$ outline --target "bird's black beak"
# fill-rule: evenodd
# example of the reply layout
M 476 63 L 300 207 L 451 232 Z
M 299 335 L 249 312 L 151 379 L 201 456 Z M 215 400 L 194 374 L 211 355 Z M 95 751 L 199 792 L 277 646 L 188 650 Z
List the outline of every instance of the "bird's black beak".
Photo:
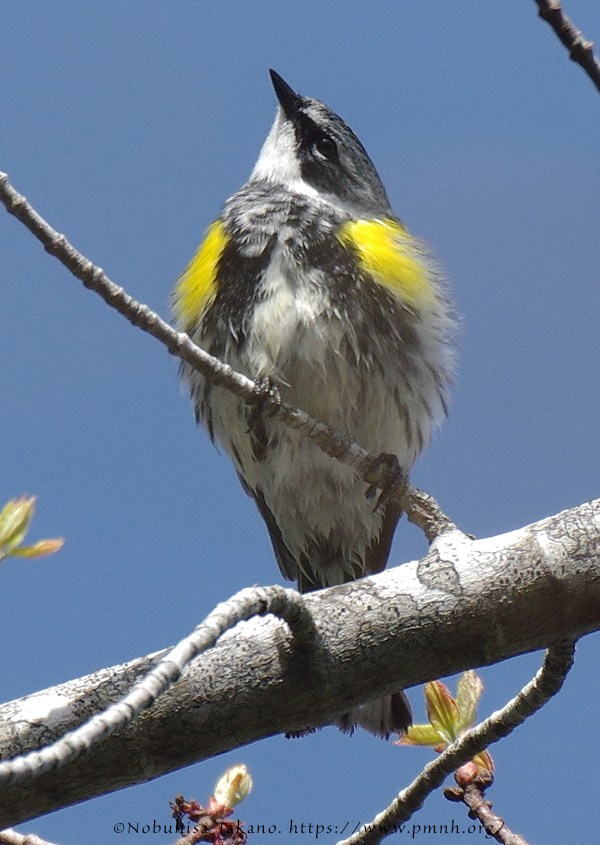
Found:
M 286 116 L 291 120 L 298 112 L 302 98 L 291 89 L 291 88 L 274 70 L 270 69 L 269 71 L 274 89 L 280 104 Z

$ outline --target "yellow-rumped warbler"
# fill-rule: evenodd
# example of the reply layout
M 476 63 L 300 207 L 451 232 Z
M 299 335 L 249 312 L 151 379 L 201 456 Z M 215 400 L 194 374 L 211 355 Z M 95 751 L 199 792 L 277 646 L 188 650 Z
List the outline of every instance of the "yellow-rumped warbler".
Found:
M 270 71 L 280 108 L 248 182 L 227 202 L 175 289 L 175 308 L 178 324 L 201 346 L 249 377 L 270 379 L 284 398 L 376 454 L 394 454 L 406 474 L 429 441 L 432 428 L 443 417 L 453 361 L 452 340 L 454 321 L 444 285 L 423 244 L 413 238 L 392 211 L 384 187 L 362 144 L 343 120 L 318 100 L 297 95 L 277 73 Z M 184 364 L 181 370 L 190 387 L 197 417 L 230 454 L 245 491 L 254 499 L 268 529 L 280 570 L 303 592 L 342 583 L 381 571 L 386 565 L 400 510 L 393 500 L 376 509 L 366 495 L 367 485 L 349 468 L 324 454 L 310 439 L 267 416 L 254 415 L 247 404 Z M 346 732 L 359 725 L 382 737 L 405 730 L 412 718 L 405 694 L 400 692 L 358 706 L 335 722 Z

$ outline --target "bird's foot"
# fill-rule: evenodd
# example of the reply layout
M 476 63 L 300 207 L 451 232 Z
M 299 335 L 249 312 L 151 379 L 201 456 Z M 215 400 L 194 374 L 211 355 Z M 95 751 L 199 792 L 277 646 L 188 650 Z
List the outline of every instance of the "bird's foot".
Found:
M 393 495 L 408 483 L 408 475 L 400 466 L 397 456 L 389 453 L 381 453 L 373 462 L 370 468 L 370 473 L 376 480 L 371 483 L 366 492 L 367 499 L 372 499 L 378 490 L 381 490 L 373 510 L 376 511 L 384 507 Z
M 282 402 L 279 389 L 269 376 L 263 376 L 255 379 L 256 393 L 246 403 L 252 407 L 248 417 L 248 429 L 247 433 L 252 433 L 256 427 L 258 422 L 265 414 L 271 416 L 275 413 L 277 408 Z

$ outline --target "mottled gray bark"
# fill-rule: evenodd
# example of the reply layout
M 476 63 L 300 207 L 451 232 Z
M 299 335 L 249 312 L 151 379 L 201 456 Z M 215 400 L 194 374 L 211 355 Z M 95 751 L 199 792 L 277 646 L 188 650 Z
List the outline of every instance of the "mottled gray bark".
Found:
M 352 705 L 377 695 L 466 669 L 489 664 L 600 629 L 600 503 L 600 499 L 508 534 L 476 542 L 455 531 L 442 535 L 425 558 L 361 581 L 305 596 L 320 638 L 313 653 L 297 650 L 285 623 L 269 617 L 244 622 L 222 636 L 215 647 L 193 661 L 176 685 L 124 732 L 109 737 L 57 773 L 45 773 L 36 780 L 4 789 L 0 803 L 0 828 L 110 791 L 140 782 L 272 734 L 326 723 Z M 123 695 L 157 659 L 150 656 L 6 704 L 0 710 L 0 752 L 4 759 L 49 743 Z

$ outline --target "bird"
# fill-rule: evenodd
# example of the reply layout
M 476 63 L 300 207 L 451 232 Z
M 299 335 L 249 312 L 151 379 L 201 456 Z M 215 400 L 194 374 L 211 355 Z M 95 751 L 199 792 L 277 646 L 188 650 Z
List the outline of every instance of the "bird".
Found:
M 210 353 L 375 454 L 392 456 L 405 477 L 429 442 L 432 431 L 447 414 L 449 388 L 453 382 L 456 320 L 446 280 L 424 243 L 412 236 L 392 209 L 385 188 L 362 143 L 347 124 L 320 100 L 298 94 L 275 71 L 269 70 L 278 105 L 275 119 L 246 184 L 226 201 L 219 217 L 210 225 L 196 254 L 177 282 L 172 302 L 177 326 Z M 267 527 L 279 569 L 303 593 L 349 582 L 385 569 L 401 510 L 394 498 L 382 496 L 375 507 L 368 486 L 352 469 L 322 452 L 313 441 L 211 382 L 184 361 L 180 370 L 191 395 L 196 418 L 231 457 L 244 490 L 253 499 Z M 348 734 L 359 726 L 380 737 L 405 732 L 413 718 L 403 690 L 358 705 L 334 722 Z

